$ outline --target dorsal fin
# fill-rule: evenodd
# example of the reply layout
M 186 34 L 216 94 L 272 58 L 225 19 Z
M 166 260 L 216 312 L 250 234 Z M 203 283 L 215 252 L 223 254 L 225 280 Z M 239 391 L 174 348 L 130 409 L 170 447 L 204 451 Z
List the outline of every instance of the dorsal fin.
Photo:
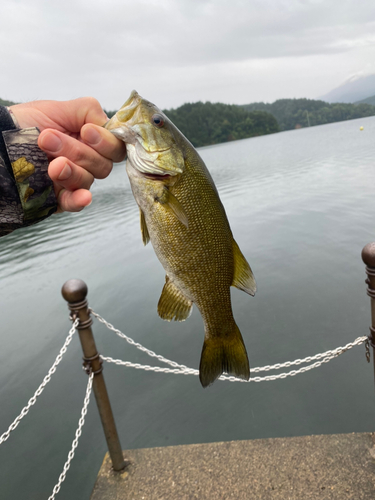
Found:
M 256 283 L 251 269 L 249 265 L 238 246 L 235 240 L 233 239 L 234 268 L 234 276 L 232 286 L 244 291 L 250 295 L 254 296 L 256 291 Z
M 158 314 L 163 320 L 170 321 L 174 319 L 176 321 L 184 321 L 190 316 L 193 306 L 193 302 L 187 299 L 183 294 L 170 280 L 168 276 L 166 276 L 166 280 L 158 305 Z
M 142 238 L 143 244 L 146 246 L 150 240 L 150 238 L 147 226 L 144 215 L 143 211 L 140 208 L 140 223 Z

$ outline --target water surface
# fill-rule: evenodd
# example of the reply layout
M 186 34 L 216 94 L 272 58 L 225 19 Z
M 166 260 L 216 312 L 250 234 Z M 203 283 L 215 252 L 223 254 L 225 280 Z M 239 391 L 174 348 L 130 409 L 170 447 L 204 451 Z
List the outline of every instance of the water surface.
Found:
M 235 237 L 257 278 L 258 292 L 255 299 L 233 288 L 232 296 L 235 319 L 243 335 L 252 367 L 291 360 L 335 348 L 368 333 L 370 311 L 360 254 L 363 246 L 375 238 L 374 210 L 375 117 L 292 131 L 199 149 L 217 184 Z M 150 246 L 143 248 L 139 226 L 139 216 L 122 163 L 107 180 L 97 182 L 93 188 L 94 203 L 80 214 L 63 214 L 0 239 L 1 313 L 0 392 L 0 434 L 5 431 L 35 391 L 55 359 L 70 327 L 67 308 L 60 291 L 65 280 L 77 276 L 89 284 L 89 305 L 138 342 L 169 358 L 197 369 L 203 340 L 203 324 L 197 309 L 185 323 L 165 323 L 157 317 L 156 307 L 164 282 L 164 272 Z M 105 375 L 123 449 L 230 440 L 374 430 L 374 403 L 372 367 L 366 364 L 364 347 L 358 347 L 328 364 L 299 376 L 273 382 L 242 384 L 219 382 L 203 391 L 197 377 L 158 374 L 105 364 Z M 0 447 L 0 498 L 25 498 L 38 500 L 49 497 L 65 462 L 79 418 L 88 377 L 81 371 L 81 353 L 78 338 L 74 339 L 49 386 L 7 442 Z M 57 499 L 75 500 L 88 499 L 105 452 L 105 444 L 94 401 L 92 400 L 77 453 Z M 100 353 L 149 365 L 154 362 L 95 322 L 94 331 Z

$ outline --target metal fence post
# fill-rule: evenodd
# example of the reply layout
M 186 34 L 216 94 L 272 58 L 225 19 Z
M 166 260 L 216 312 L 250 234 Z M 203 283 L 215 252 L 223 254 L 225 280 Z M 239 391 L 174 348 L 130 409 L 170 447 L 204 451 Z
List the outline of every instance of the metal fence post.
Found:
M 97 405 L 114 470 L 117 471 L 123 470 L 127 464 L 125 463 L 107 391 L 102 371 L 102 362 L 97 351 L 91 327 L 92 323 L 86 298 L 88 289 L 86 284 L 82 280 L 76 279 L 71 279 L 64 284 L 62 288 L 62 295 L 67 302 L 73 316 L 76 315 L 79 319 L 78 331 L 84 356 L 84 365 L 88 373 L 94 373 L 93 388 Z
M 375 377 L 375 242 L 373 242 L 368 244 L 363 248 L 362 253 L 362 259 L 366 266 L 366 272 L 368 277 L 365 282 L 368 285 L 367 292 L 371 299 L 371 323 L 369 339 L 369 344 L 371 345 L 373 353 L 374 379 Z

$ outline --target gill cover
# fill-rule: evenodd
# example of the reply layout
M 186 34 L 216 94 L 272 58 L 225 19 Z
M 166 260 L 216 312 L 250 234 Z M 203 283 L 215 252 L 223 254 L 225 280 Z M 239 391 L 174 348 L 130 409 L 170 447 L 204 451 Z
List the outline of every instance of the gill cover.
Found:
M 156 175 L 168 175 L 175 176 L 182 173 L 184 168 L 184 159 L 181 150 L 177 146 L 173 131 L 173 126 L 165 115 L 154 105 L 140 96 L 137 92 L 133 91 L 129 98 L 116 114 L 105 124 L 105 128 L 112 132 L 115 136 L 126 143 L 128 158 L 132 166 L 142 173 Z M 152 118 L 156 114 L 163 117 L 163 125 L 155 125 Z

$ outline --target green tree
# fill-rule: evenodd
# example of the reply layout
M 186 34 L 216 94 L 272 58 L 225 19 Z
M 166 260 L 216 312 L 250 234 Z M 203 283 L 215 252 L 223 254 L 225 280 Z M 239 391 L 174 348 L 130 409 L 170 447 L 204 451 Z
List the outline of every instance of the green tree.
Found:
M 274 115 L 277 120 L 281 130 L 288 130 L 303 127 L 323 124 L 375 115 L 375 106 L 363 103 L 356 104 L 338 103 L 330 104 L 320 100 L 302 99 L 281 99 L 271 103 L 254 103 L 241 106 L 245 109 L 252 111 L 259 110 L 266 111 Z
M 196 147 L 221 143 L 250 137 L 278 132 L 279 127 L 275 118 L 269 113 L 262 111 L 250 112 L 236 105 L 229 105 L 221 103 L 201 102 L 187 103 L 176 109 L 164 110 L 164 112 L 171 120 L 192 143 Z
M 15 102 L 7 100 L 4 100 L 0 98 L 0 105 L 3 106 L 10 106 L 16 104 Z

